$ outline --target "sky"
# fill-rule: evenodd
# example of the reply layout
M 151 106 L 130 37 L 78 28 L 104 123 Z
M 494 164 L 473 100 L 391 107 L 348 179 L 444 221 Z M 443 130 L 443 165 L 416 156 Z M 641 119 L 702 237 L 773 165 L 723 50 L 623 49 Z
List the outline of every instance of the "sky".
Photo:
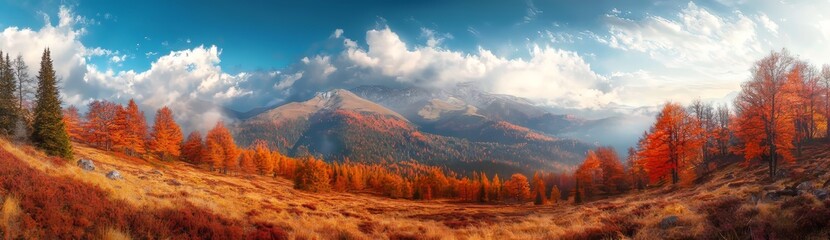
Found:
M 150 116 L 158 108 L 169 105 L 177 114 L 177 119 L 192 129 L 204 129 L 223 116 L 216 107 L 206 109 L 193 106 L 224 106 L 239 111 L 304 99 L 319 91 L 370 84 L 403 87 L 445 88 L 468 82 L 486 91 L 528 98 L 538 104 L 557 108 L 596 110 L 655 106 L 668 101 L 687 103 L 695 99 L 728 103 L 748 77 L 753 62 L 774 50 L 784 49 L 818 66 L 830 61 L 830 0 L 805 1 L 788 0 L 766 1 L 730 0 L 692 1 L 489 1 L 258 1 L 242 4 L 231 1 L 22 1 L 0 0 L 0 51 L 25 57 L 34 77 L 43 48 L 50 47 L 62 83 L 64 104 L 83 107 L 95 99 L 106 99 L 122 103 L 133 97 Z

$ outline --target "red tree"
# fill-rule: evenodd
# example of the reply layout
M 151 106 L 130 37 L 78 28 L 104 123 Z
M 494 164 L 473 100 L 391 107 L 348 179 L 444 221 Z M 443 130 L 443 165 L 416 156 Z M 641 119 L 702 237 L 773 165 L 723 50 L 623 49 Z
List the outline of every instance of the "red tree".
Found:
M 204 143 L 203 144 L 201 133 L 198 131 L 192 131 L 189 135 L 185 143 L 181 145 L 181 155 L 183 160 L 190 163 L 196 164 L 205 163 L 202 159 L 203 155 Z
M 681 179 L 681 174 L 689 178 L 694 174 L 684 170 L 697 163 L 700 152 L 702 138 L 701 130 L 680 104 L 673 103 L 666 103 L 658 115 L 657 120 L 646 137 L 640 154 L 645 164 L 646 171 L 653 182 L 662 179 L 669 175 L 673 184 L 678 183 Z
M 785 50 L 781 52 L 773 52 L 766 57 L 756 62 L 752 69 L 752 78 L 742 85 L 742 90 L 735 100 L 736 116 L 734 123 L 736 134 L 742 143 L 738 150 L 744 154 L 747 165 L 754 159 L 762 157 L 768 162 L 770 178 L 774 178 L 780 161 L 790 162 L 794 160 L 792 153 L 794 149 L 793 143 L 795 132 L 792 110 L 792 91 L 787 91 L 788 75 L 790 75 L 794 59 Z

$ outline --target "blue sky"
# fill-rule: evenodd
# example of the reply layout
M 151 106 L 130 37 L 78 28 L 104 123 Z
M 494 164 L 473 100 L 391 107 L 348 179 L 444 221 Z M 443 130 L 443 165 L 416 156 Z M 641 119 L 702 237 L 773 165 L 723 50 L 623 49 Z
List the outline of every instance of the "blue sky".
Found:
M 541 105 L 574 109 L 615 110 L 658 105 L 668 100 L 686 103 L 695 99 L 727 103 L 747 77 L 752 63 L 772 50 L 784 48 L 817 65 L 830 62 L 830 1 L 756 1 L 734 0 L 696 1 L 418 1 L 401 2 L 385 1 L 310 1 L 294 2 L 260 1 L 249 3 L 220 2 L 138 1 L 56 1 L 0 1 L 0 49 L 13 54 L 22 54 L 30 65 L 36 65 L 42 48 L 51 47 L 59 74 L 64 78 L 64 102 L 83 107 L 88 101 L 104 98 L 119 101 L 134 98 L 143 106 L 154 109 L 167 104 L 184 115 L 197 114 L 206 119 L 221 117 L 215 112 L 188 112 L 194 105 L 209 102 L 242 111 L 304 98 L 317 91 L 368 84 L 428 87 L 446 87 L 461 83 L 472 83 L 487 91 L 527 97 Z
M 416 42 L 422 39 L 421 28 L 428 28 L 453 37 L 443 43 L 447 48 L 473 52 L 478 46 L 495 50 L 506 57 L 527 55 L 514 49 L 530 42 L 543 41 L 537 31 L 549 30 L 562 31 L 596 30 L 601 27 L 602 16 L 617 7 L 617 1 L 597 1 L 590 4 L 580 5 L 551 1 L 412 1 L 408 3 L 389 1 L 360 1 L 353 3 L 338 1 L 303 1 L 299 3 L 282 3 L 275 1 L 241 4 L 230 1 L 208 1 L 200 4 L 164 1 L 143 1 L 139 4 L 110 1 L 80 1 L 69 4 L 65 2 L 39 3 L 8 1 L 0 11 L 0 15 L 5 16 L 0 26 L 16 26 L 38 28 L 43 24 L 43 14 L 53 14 L 61 6 L 67 6 L 78 16 L 82 16 L 95 23 L 85 28 L 89 31 L 81 40 L 87 45 L 116 50 L 128 55 L 130 61 L 125 61 L 122 66 L 135 69 L 146 69 L 154 58 L 150 53 L 162 53 L 204 45 L 217 45 L 223 49 L 221 65 L 229 72 L 284 68 L 306 56 L 331 50 L 326 40 L 335 29 L 343 29 L 347 36 L 359 38 L 368 30 L 385 23 L 407 42 Z M 675 10 L 678 6 L 655 4 L 645 1 L 631 1 L 625 4 L 632 10 L 649 11 Z M 579 49 L 579 44 L 562 44 L 569 48 Z

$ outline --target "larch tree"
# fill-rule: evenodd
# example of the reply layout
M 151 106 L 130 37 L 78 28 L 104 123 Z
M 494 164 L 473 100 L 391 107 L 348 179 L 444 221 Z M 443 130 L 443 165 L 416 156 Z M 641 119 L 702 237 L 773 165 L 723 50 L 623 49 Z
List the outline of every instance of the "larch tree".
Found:
M 204 145 L 200 131 L 192 131 L 188 136 L 186 141 L 181 145 L 181 156 L 184 161 L 194 164 L 200 164 L 205 162 L 202 161 Z
M 600 167 L 601 163 L 595 152 L 592 150 L 587 153 L 585 160 L 577 169 L 574 175 L 576 184 L 574 190 L 575 202 L 579 203 L 593 196 L 596 183 L 599 179 L 597 179 L 601 173 Z
M 114 134 L 116 138 L 114 143 L 117 148 L 119 148 L 130 156 L 140 156 L 146 153 L 147 139 L 147 125 L 143 113 L 138 107 L 134 100 L 130 99 L 126 108 L 121 107 L 117 112 L 114 122 L 116 128 Z
M 31 101 L 31 97 L 35 92 L 35 80 L 29 76 L 28 67 L 23 59 L 22 55 L 18 55 L 12 63 L 12 66 L 14 70 L 14 74 L 17 81 L 16 91 L 18 100 L 18 108 L 22 110 L 27 110 L 26 105 L 28 101 Z
M 207 140 L 205 146 L 203 157 L 205 161 L 209 163 L 212 171 L 226 172 L 224 169 L 224 162 L 226 158 L 224 149 L 222 145 L 217 141 Z
M 730 124 L 732 117 L 730 113 L 729 107 L 725 104 L 718 106 L 715 111 L 716 131 L 715 129 L 714 137 L 716 142 L 717 154 L 721 156 L 726 156 L 729 152 L 729 148 L 731 143 L 732 137 L 732 133 L 730 128 Z
M 17 82 L 17 86 L 16 93 L 18 97 L 18 111 L 19 111 L 17 120 L 15 124 L 14 132 L 15 138 L 19 141 L 24 141 L 28 140 L 31 131 L 32 117 L 31 107 L 33 102 L 31 98 L 34 96 L 36 84 L 34 79 L 30 77 L 28 67 L 23 59 L 22 55 L 18 55 L 12 63 L 12 66 L 14 70 L 14 75 Z
M 559 202 L 561 198 L 561 193 L 558 187 L 558 186 L 555 185 L 551 187 L 550 198 L 550 202 L 553 204 L 555 204 Z
M 600 163 L 599 168 L 601 171 L 601 189 L 607 194 L 621 193 L 628 190 L 628 182 L 626 178 L 625 170 L 615 150 L 610 147 L 600 147 L 595 150 L 595 154 Z
M 830 65 L 824 64 L 821 69 L 820 75 L 821 75 L 820 79 L 820 83 L 822 87 L 823 91 L 823 111 L 825 118 L 825 138 L 830 139 Z
M 63 120 L 67 134 L 72 140 L 79 141 L 81 140 L 81 132 L 82 134 L 81 125 L 81 120 L 78 108 L 74 106 L 70 106 L 63 110 Z
M 481 176 L 480 177 L 480 185 L 479 196 L 478 198 L 480 202 L 489 202 L 491 197 L 490 198 L 491 188 L 491 184 L 486 174 L 482 172 Z
M 314 192 L 325 192 L 331 190 L 328 166 L 322 161 L 312 157 L 308 157 L 301 161 L 301 162 L 294 180 L 294 188 Z
M 240 151 L 240 158 L 239 156 L 240 167 L 241 171 L 246 174 L 255 174 L 257 171 L 257 165 L 255 164 L 254 155 L 254 151 L 251 149 L 245 149 Z
M 155 120 L 151 134 L 150 150 L 164 160 L 171 160 L 177 158 L 181 155 L 181 151 L 180 147 L 183 140 L 183 136 L 180 127 L 175 121 L 174 115 L 170 109 L 165 106 L 157 111 Z
M 700 145 L 699 154 L 700 160 L 697 166 L 699 171 L 704 174 L 707 174 L 709 169 L 709 165 L 716 151 L 715 145 L 716 141 L 715 136 L 717 124 L 715 118 L 715 109 L 713 105 L 709 103 L 705 103 L 699 99 L 695 99 L 688 108 L 688 113 L 691 118 L 691 124 L 695 124 L 699 130 L 700 134 Z
M 273 175 L 274 169 L 274 162 L 272 158 L 266 142 L 262 140 L 256 140 L 253 145 L 254 153 L 254 161 L 256 165 L 258 173 L 261 175 Z
M 644 190 L 648 181 L 648 177 L 644 165 L 635 148 L 632 147 L 628 149 L 627 165 L 628 163 L 628 176 L 630 177 L 630 181 L 633 186 L 632 188 L 636 188 L 638 190 Z
M 701 130 L 681 105 L 669 102 L 664 105 L 648 135 L 647 134 L 641 154 L 643 160 L 648 174 L 652 182 L 657 181 L 666 177 L 670 177 L 672 184 L 677 184 L 681 179 L 681 175 L 688 178 L 694 177 L 694 173 L 688 171 L 697 163 L 700 152 L 700 146 L 702 145 Z
M 490 195 L 490 199 L 493 201 L 501 201 L 502 199 L 502 186 L 503 186 L 501 181 L 499 178 L 498 174 L 495 174 L 491 183 Z
M 532 181 L 533 188 L 534 204 L 537 205 L 542 205 L 547 203 L 548 199 L 546 195 L 546 189 L 545 184 L 538 172 L 535 172 L 533 177 L 531 183 Z
M 120 106 L 111 102 L 96 100 L 88 104 L 88 112 L 86 115 L 86 121 L 81 124 L 82 125 L 81 136 L 86 143 L 108 151 L 112 149 L 116 136 L 113 134 L 116 128 L 115 119 Z
M 14 72 L 11 65 L 11 62 L 7 54 L 3 60 L 3 53 L 0 51 L 0 133 L 7 135 L 13 134 L 18 120 L 20 111 L 18 109 L 17 98 L 15 93 L 17 85 Z
M 530 186 L 527 178 L 523 174 L 517 173 L 512 175 L 510 179 L 504 183 L 504 187 L 506 192 L 511 198 L 513 200 L 517 202 L 523 202 L 530 198 L 531 194 L 530 190 Z
M 792 153 L 794 149 L 793 142 L 795 135 L 793 115 L 789 108 L 791 108 L 791 92 L 786 90 L 788 79 L 794 60 L 785 49 L 780 52 L 774 52 L 755 63 L 751 70 L 752 76 L 750 80 L 742 84 L 742 90 L 735 100 L 736 128 L 735 134 L 741 140 L 742 144 L 739 149 L 743 154 L 747 164 L 757 158 L 763 158 L 768 164 L 770 177 L 775 179 L 779 163 L 783 161 L 787 162 L 795 160 Z
M 32 140 L 36 146 L 48 154 L 65 158 L 72 158 L 72 148 L 63 121 L 61 103 L 58 85 L 58 80 L 52 62 L 48 47 L 44 52 L 41 60 L 41 64 L 38 76 L 38 84 L 36 105 L 35 107 Z
M 228 129 L 224 126 L 224 122 L 219 121 L 213 129 L 209 131 L 206 137 L 206 150 L 211 154 L 214 168 L 220 169 L 226 174 L 238 168 L 238 159 L 239 151 L 236 146 L 233 138 Z

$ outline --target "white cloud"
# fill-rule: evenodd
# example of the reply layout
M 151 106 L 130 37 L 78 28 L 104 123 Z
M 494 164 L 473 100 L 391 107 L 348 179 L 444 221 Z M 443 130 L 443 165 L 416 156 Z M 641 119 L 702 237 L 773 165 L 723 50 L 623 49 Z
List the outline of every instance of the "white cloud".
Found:
M 605 40 L 609 46 L 627 51 L 634 51 L 646 53 L 652 59 L 671 68 L 689 68 L 700 69 L 708 73 L 729 74 L 743 73 L 750 63 L 760 55 L 767 51 L 758 40 L 755 30 L 755 23 L 750 19 L 739 12 L 735 12 L 733 17 L 725 17 L 717 16 L 691 2 L 677 16 L 675 20 L 665 18 L 658 16 L 648 16 L 644 19 L 639 21 L 613 16 L 608 17 L 609 29 L 610 36 Z
M 115 55 L 110 58 L 110 61 L 117 64 L 118 63 L 120 63 L 126 60 L 127 56 L 128 55 L 124 55 L 118 56 L 120 55 Z
M 434 37 L 427 37 L 427 46 L 419 45 L 408 46 L 392 29 L 384 28 L 367 31 L 366 36 L 367 49 L 360 47 L 350 39 L 343 40 L 345 49 L 337 56 L 332 57 L 319 55 L 312 58 L 304 58 L 295 70 L 282 73 L 282 80 L 276 85 L 276 89 L 291 89 L 299 94 L 322 90 L 333 87 L 351 87 L 367 84 L 396 85 L 442 88 L 451 87 L 461 83 L 473 83 L 485 90 L 497 93 L 511 94 L 539 100 L 549 104 L 577 108 L 589 108 L 600 107 L 615 100 L 615 95 L 606 78 L 592 71 L 591 67 L 577 53 L 545 46 L 531 46 L 529 59 L 514 59 L 496 56 L 489 50 L 481 48 L 473 54 L 443 49 L 436 46 Z M 424 31 L 426 36 L 435 36 L 434 32 Z
M 200 46 L 192 49 L 172 52 L 157 59 L 147 71 L 137 72 L 132 70 L 116 72 L 110 70 L 102 71 L 94 66 L 88 66 L 84 80 L 92 85 L 99 86 L 98 92 L 109 92 L 109 96 L 99 96 L 106 99 L 118 99 L 135 98 L 138 103 L 146 109 L 155 109 L 164 106 L 169 106 L 178 116 L 187 116 L 177 119 L 183 124 L 196 129 L 208 129 L 218 119 L 207 116 L 220 116 L 214 112 L 222 112 L 215 106 L 201 106 L 207 103 L 219 104 L 217 106 L 237 97 L 250 94 L 252 90 L 242 89 L 237 85 L 249 77 L 244 73 L 232 75 L 223 72 L 219 66 L 221 51 L 215 46 L 206 47 Z
M 103 57 L 114 63 L 121 63 L 127 58 L 126 54 L 98 47 L 87 47 L 79 40 L 86 30 L 82 27 L 92 21 L 83 17 L 74 15 L 69 8 L 61 7 L 58 14 L 59 20 L 57 26 L 51 24 L 45 14 L 45 25 L 38 30 L 26 28 L 9 27 L 0 32 L 0 48 L 13 55 L 20 53 L 28 64 L 32 76 L 36 76 L 43 49 L 50 48 L 55 69 L 61 79 L 62 95 L 65 104 L 71 104 L 83 108 L 92 99 L 105 99 L 122 102 L 134 97 L 148 116 L 154 114 L 156 109 L 166 105 L 173 109 L 181 123 L 190 129 L 205 129 L 212 126 L 221 114 L 220 108 L 208 103 L 221 105 L 232 99 L 250 94 L 251 90 L 240 88 L 239 83 L 245 81 L 249 76 L 244 73 L 232 75 L 223 72 L 219 66 L 221 51 L 215 46 L 206 47 L 200 46 L 192 49 L 172 52 L 153 61 L 149 70 L 138 72 L 132 70 L 116 72 L 108 69 L 104 70 L 87 62 L 90 58 Z M 148 57 L 158 54 L 150 52 Z
M 344 29 L 336 29 L 332 34 L 331 38 L 340 38 L 342 35 L 344 31 L 342 30 Z
M 757 17 L 761 24 L 771 33 L 775 35 L 778 35 L 778 24 L 777 24 L 769 18 L 766 14 L 762 13 L 757 16 Z

